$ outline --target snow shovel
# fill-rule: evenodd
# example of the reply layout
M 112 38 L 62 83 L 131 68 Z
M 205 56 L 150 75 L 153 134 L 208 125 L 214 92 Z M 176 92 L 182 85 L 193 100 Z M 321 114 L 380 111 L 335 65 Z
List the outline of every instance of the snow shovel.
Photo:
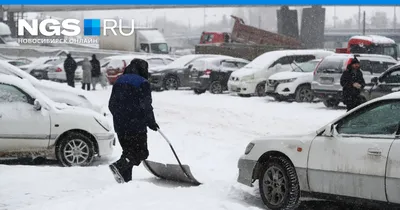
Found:
M 143 163 L 146 169 L 155 176 L 162 179 L 169 180 L 186 183 L 196 186 L 203 184 L 196 180 L 192 174 L 188 165 L 182 165 L 171 143 L 166 136 L 162 133 L 160 129 L 158 129 L 158 131 L 167 142 L 169 145 L 179 165 L 175 164 L 164 164 L 147 160 L 144 160 Z

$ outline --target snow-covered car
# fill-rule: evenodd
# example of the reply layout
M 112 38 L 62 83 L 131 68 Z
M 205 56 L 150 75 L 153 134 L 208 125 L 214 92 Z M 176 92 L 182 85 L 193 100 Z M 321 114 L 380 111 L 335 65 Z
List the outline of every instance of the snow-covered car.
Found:
M 18 67 L 29 64 L 27 60 L 21 60 L 18 59 L 14 60 L 6 60 L 7 62 L 14 66 Z
M 64 62 L 60 62 L 56 65 L 50 66 L 51 67 L 47 68 L 47 75 L 49 79 L 50 80 L 60 82 L 65 82 L 67 81 L 66 77 L 66 73 L 64 67 Z M 83 74 L 82 65 L 84 58 L 74 58 L 75 61 L 77 65 L 77 68 L 75 72 L 75 80 L 79 80 L 78 81 L 82 80 Z
M 68 106 L 54 102 L 34 87 L 28 80 L 6 75 L 0 76 L 0 150 L 1 156 L 12 157 L 21 157 L 26 156 L 43 157 L 51 159 L 56 159 L 64 166 L 83 166 L 90 165 L 95 157 L 111 157 L 115 143 L 115 135 L 109 123 L 105 117 L 91 110 L 84 108 Z
M 0 75 L 9 75 L 16 76 L 22 79 L 26 79 L 36 88 L 43 93 L 48 97 L 54 101 L 67 104 L 71 106 L 75 106 L 87 108 L 94 110 L 101 113 L 105 115 L 107 111 L 106 107 L 103 107 L 93 103 L 89 100 L 90 96 L 86 94 L 86 92 L 80 89 L 70 87 L 66 85 L 55 82 L 44 80 L 39 80 L 34 77 L 26 72 L 4 61 L 0 61 Z
M 305 195 L 317 196 L 322 195 L 327 195 L 334 199 L 339 198 L 361 199 L 361 201 L 369 201 L 396 204 L 400 204 L 400 193 L 399 189 L 400 173 L 400 143 L 398 134 L 400 133 L 400 93 L 394 93 L 366 102 L 341 116 L 314 132 L 302 135 L 267 137 L 250 142 L 238 162 L 239 173 L 238 182 L 252 187 L 254 181 L 258 180 L 260 194 L 265 205 L 270 209 L 294 209 L 299 203 L 300 196 Z
M 313 80 L 313 73 L 317 65 L 322 59 L 316 59 L 300 64 L 292 64 L 293 70 L 286 72 L 281 72 L 274 74 L 267 79 L 266 91 L 266 95 L 273 97 L 278 101 L 283 100 L 293 100 L 293 99 L 297 102 L 311 102 L 315 99 L 311 88 L 311 84 Z
M 52 61 L 55 61 L 60 59 L 61 58 L 57 56 L 55 57 L 40 57 L 32 61 L 31 63 L 24 65 L 19 66 L 20 69 L 29 72 L 33 68 L 39 65 L 46 64 Z
M 236 93 L 240 96 L 252 96 L 250 95 L 265 96 L 265 88 L 267 79 L 272 75 L 279 72 L 289 71 L 292 70 L 291 63 L 295 62 L 298 64 L 310 61 L 310 60 L 322 58 L 327 56 L 333 54 L 333 52 L 324 50 L 319 50 L 285 50 L 273 51 L 267 52 L 261 55 L 256 58 L 251 62 L 239 70 L 232 73 L 228 83 L 228 88 L 230 92 Z

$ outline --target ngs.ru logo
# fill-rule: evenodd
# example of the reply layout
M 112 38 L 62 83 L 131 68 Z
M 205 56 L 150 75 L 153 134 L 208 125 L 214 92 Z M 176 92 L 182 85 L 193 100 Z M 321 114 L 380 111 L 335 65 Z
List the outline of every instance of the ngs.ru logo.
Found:
M 32 36 L 38 36 L 40 31 L 41 35 L 49 37 L 52 36 L 58 36 L 62 35 L 72 37 L 77 36 L 81 33 L 81 29 L 79 25 L 80 20 L 74 19 L 65 19 L 61 21 L 54 19 L 47 19 L 43 20 L 39 23 L 39 19 L 32 19 L 32 25 L 23 19 L 18 19 L 18 36 L 25 36 L 25 30 Z M 127 33 L 123 31 L 122 19 L 119 19 L 119 21 L 112 19 L 103 19 L 103 26 L 100 19 L 84 19 L 84 36 L 98 36 L 102 35 L 107 36 L 107 32 L 110 31 L 115 35 L 117 35 L 115 29 L 118 28 L 120 34 L 124 36 L 131 36 L 134 32 L 134 19 L 131 20 L 131 31 Z M 103 33 L 101 33 L 101 29 L 103 29 Z

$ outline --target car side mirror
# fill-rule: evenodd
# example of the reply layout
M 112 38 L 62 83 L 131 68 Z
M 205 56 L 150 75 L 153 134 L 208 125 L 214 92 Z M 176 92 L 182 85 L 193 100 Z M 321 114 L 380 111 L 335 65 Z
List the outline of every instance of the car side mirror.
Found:
M 193 64 L 189 64 L 188 67 L 188 69 L 191 69 L 193 66 Z
M 42 107 L 42 106 L 38 100 L 37 99 L 34 101 L 34 105 L 33 106 L 36 111 L 40 111 Z
M 333 124 L 330 124 L 326 125 L 324 132 L 323 131 L 322 136 L 329 137 L 333 137 L 334 124 L 333 126 Z

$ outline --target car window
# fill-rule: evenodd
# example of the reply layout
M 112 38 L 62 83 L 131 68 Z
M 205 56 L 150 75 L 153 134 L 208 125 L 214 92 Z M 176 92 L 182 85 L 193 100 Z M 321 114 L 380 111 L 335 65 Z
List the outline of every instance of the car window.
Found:
M 203 70 L 205 66 L 205 62 L 202 60 L 197 60 L 192 63 L 193 64 L 192 69 Z
M 162 59 L 158 58 L 150 58 L 152 59 L 148 59 L 147 61 L 149 64 L 150 65 L 156 66 L 161 65 L 165 65 Z
M 293 65 L 296 67 L 293 70 L 293 72 L 312 72 L 314 71 L 316 67 L 319 62 L 320 61 L 311 61 L 303 63 L 297 65 Z
M 249 63 L 237 62 L 238 68 L 242 68 Z
M 294 59 L 294 56 L 285 56 L 275 61 L 269 68 L 271 68 L 278 64 L 285 65 L 287 65 L 293 63 Z
M 294 61 L 297 63 L 301 63 L 308 62 L 308 61 L 316 59 L 317 58 L 313 55 L 295 55 L 294 57 Z
M 396 133 L 400 122 L 400 101 L 396 100 L 388 101 L 374 103 L 367 107 L 346 117 L 343 121 L 338 124 L 337 129 L 338 134 L 348 134 L 371 135 L 392 135 Z
M 400 68 L 395 70 L 394 70 L 391 72 L 387 74 L 382 78 L 382 82 L 387 83 L 400 83 Z
M 5 84 L 0 84 L 0 103 L 4 103 L 21 102 L 28 103 L 30 102 L 26 94 L 20 91 L 20 90 L 13 86 Z
M 50 62 L 55 61 L 55 59 L 51 59 L 44 62 L 44 64 L 46 64 Z
M 344 62 L 345 59 L 332 56 L 333 57 L 327 57 L 324 59 L 322 61 L 319 65 L 317 69 L 317 73 L 342 73 L 343 70 L 342 70 Z
M 392 66 L 396 64 L 395 62 L 388 62 L 373 60 L 366 60 L 360 59 L 360 67 L 362 71 L 367 72 L 374 73 L 378 73 L 378 74 L 382 73 Z

